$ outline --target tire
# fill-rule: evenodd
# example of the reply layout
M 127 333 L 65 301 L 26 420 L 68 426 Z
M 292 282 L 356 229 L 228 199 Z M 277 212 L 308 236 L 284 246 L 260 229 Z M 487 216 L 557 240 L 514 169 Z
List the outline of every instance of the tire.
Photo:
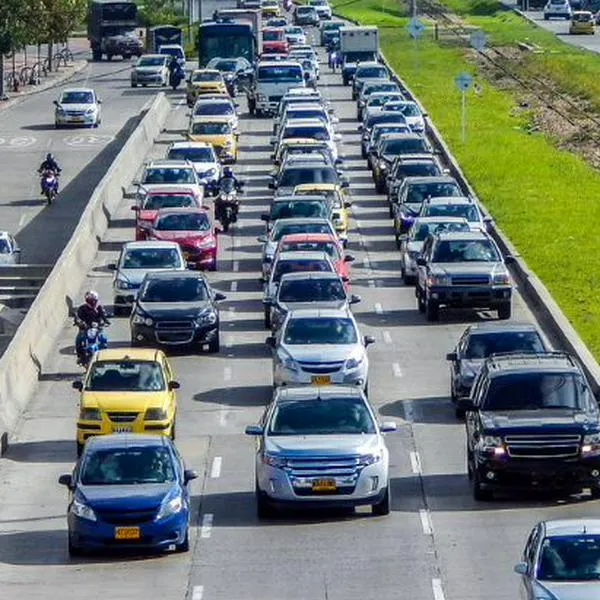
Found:
M 417 304 L 418 310 L 421 314 L 425 312 L 425 303 L 422 298 L 422 294 L 419 290 L 417 286 L 415 289 L 416 290 Z
M 347 78 L 343 78 L 343 84 L 344 86 L 348 86 L 349 84 L 349 80 Z
M 248 107 L 250 116 L 255 116 L 256 112 L 256 106 L 254 102 L 250 100 L 248 100 Z
M 190 548 L 189 539 L 189 527 L 186 531 L 184 539 L 182 543 L 181 544 L 177 544 L 175 550 L 178 553 L 183 553 L 188 552 Z
M 255 485 L 255 493 L 257 516 L 260 519 L 267 519 L 272 517 L 274 513 L 273 507 L 268 500 L 265 493 L 260 490 L 257 483 Z
M 265 329 L 270 329 L 271 327 L 271 320 L 270 309 L 265 307 L 264 312 L 264 323 Z
M 137 88 L 138 86 L 138 84 L 136 83 L 131 83 L 131 87 L 133 88 Z
M 407 275 L 405 271 L 404 270 L 403 280 L 405 285 L 413 285 L 415 282 L 415 277 L 410 275 Z
M 439 321 L 439 304 L 430 300 L 425 302 L 425 312 L 427 321 Z
M 85 445 L 78 442 L 77 441 L 76 446 L 77 457 L 80 457 L 83 451 L 84 446 Z
M 71 558 L 75 558 L 80 557 L 84 554 L 84 551 L 80 547 L 75 545 L 72 541 L 70 535 L 68 538 L 68 553 Z
M 112 61 L 113 55 L 111 54 L 107 54 L 107 61 L 110 61 L 108 62 Z
M 364 146 L 361 145 L 361 156 L 363 159 L 367 159 L 367 153 L 364 147 Z
M 377 178 L 375 181 L 375 189 L 376 193 L 380 194 L 384 192 L 384 188 L 380 178 Z
M 172 441 L 175 441 L 176 437 L 176 421 L 174 420 L 171 431 L 170 437 Z
M 498 307 L 498 315 L 499 319 L 503 320 L 507 320 L 511 318 L 512 310 L 512 306 L 510 302 L 509 303 L 503 304 Z
M 391 497 L 391 492 L 389 482 L 385 492 L 385 493 L 381 501 L 377 503 L 372 505 L 372 511 L 373 515 L 382 516 L 388 515 L 390 513 Z
M 102 57 L 102 52 L 96 49 L 92 49 L 92 57 L 93 61 L 101 61 Z
M 209 347 L 208 351 L 211 353 L 218 353 L 220 349 L 220 332 L 218 332 L 216 338 L 209 343 Z
M 472 470 L 472 477 L 471 482 L 473 499 L 477 501 L 489 501 L 493 499 L 493 494 L 490 490 L 482 488 L 482 486 L 479 475 L 477 470 Z
M 457 407 L 455 407 L 455 415 L 456 419 L 463 421 L 465 417 L 465 410 Z
M 136 339 L 132 337 L 130 339 L 130 346 L 133 348 L 142 346 L 141 345 L 141 343 Z

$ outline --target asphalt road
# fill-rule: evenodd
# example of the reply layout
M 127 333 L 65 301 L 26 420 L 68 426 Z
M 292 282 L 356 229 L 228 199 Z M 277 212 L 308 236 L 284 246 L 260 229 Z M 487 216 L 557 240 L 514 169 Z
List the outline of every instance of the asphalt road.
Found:
M 531 525 L 543 518 L 596 515 L 599 505 L 589 501 L 502 500 L 477 504 L 471 498 L 465 468 L 464 426 L 455 420 L 449 399 L 448 372 L 444 358 L 468 323 L 491 316 L 457 313 L 445 314 L 439 323 L 429 323 L 417 312 L 413 289 L 403 286 L 384 197 L 376 195 L 358 146 L 354 105 L 349 90 L 323 66 L 322 86 L 337 109 L 354 204 L 349 250 L 355 257 L 352 290 L 364 298 L 355 311 L 364 334 L 375 335 L 377 342 L 371 349 L 371 399 L 382 418 L 396 420 L 399 431 L 386 437 L 391 452 L 392 512 L 388 517 L 372 517 L 365 508 L 354 515 L 325 513 L 286 516 L 267 523 L 256 520 L 254 500 L 253 441 L 242 434 L 245 426 L 256 422 L 270 396 L 271 362 L 264 340 L 259 272 L 260 246 L 256 239 L 265 226 L 259 219 L 272 197 L 268 190 L 270 120 L 241 117 L 241 159 L 236 169 L 248 182 L 238 225 L 220 238 L 219 271 L 208 275 L 215 287 L 228 295 L 221 308 L 223 350 L 218 355 L 176 354 L 171 359 L 182 386 L 179 395 L 178 445 L 189 466 L 203 473 L 192 485 L 195 512 L 190 553 L 152 557 L 91 557 L 74 561 L 67 557 L 65 490 L 56 483 L 59 474 L 70 471 L 74 463 L 77 397 L 69 382 L 81 374 L 72 355 L 74 329 L 67 322 L 51 363 L 46 365 L 38 393 L 21 421 L 16 439 L 0 463 L 0 580 L 1 600 L 46 599 L 63 593 L 88 599 L 139 600 L 151 598 L 185 600 L 515 600 L 519 579 L 512 571 Z M 85 286 L 97 288 L 104 298 L 111 299 L 111 274 L 104 266 L 114 258 L 121 243 L 134 238 L 130 202 L 124 201 L 108 232 Z M 152 156 L 163 156 L 166 141 L 177 138 L 186 121 L 186 109 L 180 106 L 171 113 L 166 133 L 153 148 Z M 112 344 L 128 345 L 128 320 L 115 319 L 108 333 Z M 515 319 L 533 319 L 520 296 L 516 296 Z

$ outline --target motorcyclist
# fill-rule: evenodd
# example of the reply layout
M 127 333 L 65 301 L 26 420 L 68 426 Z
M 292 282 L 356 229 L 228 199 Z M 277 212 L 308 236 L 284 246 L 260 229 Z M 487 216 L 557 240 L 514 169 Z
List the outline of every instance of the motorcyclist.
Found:
M 45 160 L 41 164 L 38 170 L 40 174 L 47 170 L 51 170 L 57 175 L 62 171 L 51 153 L 47 153 Z M 40 194 L 44 195 L 44 190 L 42 185 Z M 56 182 L 56 189 L 58 192 L 58 179 Z
M 86 334 L 87 330 L 95 323 L 99 326 L 110 324 L 103 306 L 99 303 L 99 296 L 96 291 L 90 290 L 84 294 L 84 303 L 78 307 L 75 319 L 75 324 L 80 328 L 75 343 L 77 356 L 81 357 L 83 353 Z
M 233 173 L 232 169 L 227 166 L 223 169 L 221 176 L 216 184 L 220 188 L 223 181 L 228 179 L 232 179 L 236 189 L 239 189 L 240 183 Z

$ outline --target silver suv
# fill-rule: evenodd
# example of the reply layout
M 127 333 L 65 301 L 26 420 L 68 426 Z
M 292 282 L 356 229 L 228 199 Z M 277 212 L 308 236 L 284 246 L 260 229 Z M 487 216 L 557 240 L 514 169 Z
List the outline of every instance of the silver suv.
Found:
M 395 422 L 378 423 L 374 412 L 363 393 L 353 387 L 339 386 L 323 387 L 300 387 L 278 390 L 263 416 L 259 425 L 246 427 L 246 434 L 258 437 L 256 460 L 256 497 L 258 518 L 268 518 L 276 507 L 317 508 L 345 506 L 371 505 L 374 515 L 386 515 L 390 512 L 389 454 L 382 433 L 396 430 Z

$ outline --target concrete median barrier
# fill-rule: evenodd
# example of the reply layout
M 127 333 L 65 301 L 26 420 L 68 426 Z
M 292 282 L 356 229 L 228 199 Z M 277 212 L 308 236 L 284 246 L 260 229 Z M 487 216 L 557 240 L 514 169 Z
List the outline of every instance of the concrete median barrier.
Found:
M 9 435 L 16 425 L 21 414 L 35 391 L 44 363 L 55 348 L 57 340 L 87 273 L 92 265 L 98 249 L 99 243 L 108 227 L 110 217 L 122 198 L 122 190 L 134 178 L 165 122 L 171 108 L 170 103 L 163 93 L 159 93 L 150 104 L 140 122 L 119 153 L 92 195 L 71 238 L 31 306 L 27 314 L 0 360 L 0 448 L 4 451 L 8 443 Z

